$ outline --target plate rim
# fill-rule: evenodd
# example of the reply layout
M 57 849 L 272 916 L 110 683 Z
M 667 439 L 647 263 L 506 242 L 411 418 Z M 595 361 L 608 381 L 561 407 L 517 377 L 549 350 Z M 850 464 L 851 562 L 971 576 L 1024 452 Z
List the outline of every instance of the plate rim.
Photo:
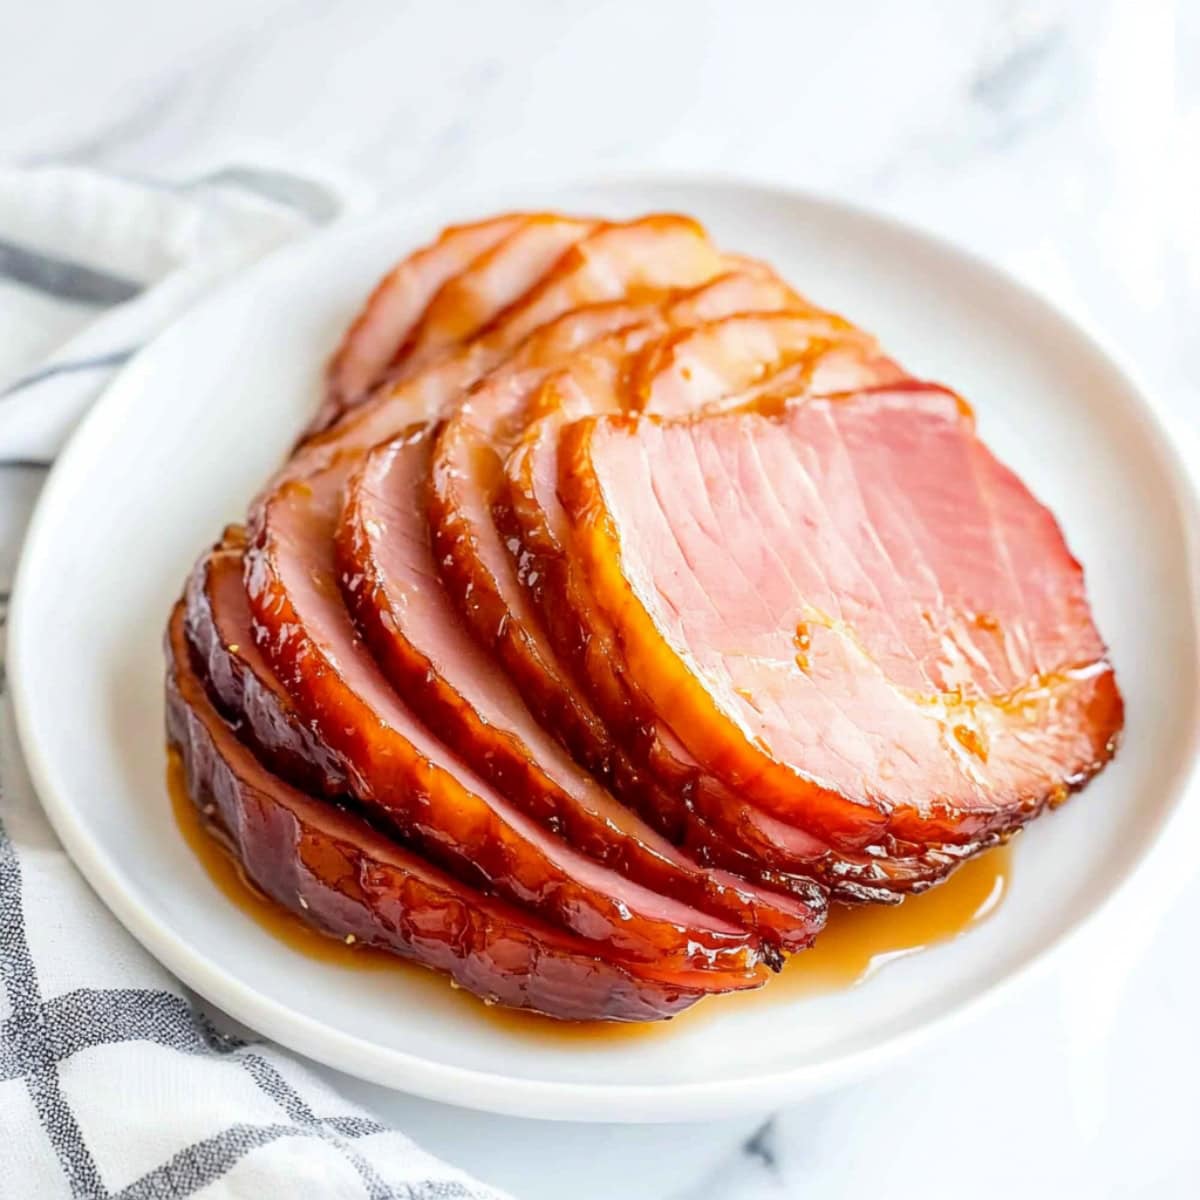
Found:
M 293 1051 L 366 1080 L 438 1101 L 509 1115 L 557 1120 L 636 1122 L 704 1120 L 727 1115 L 762 1112 L 851 1081 L 880 1068 L 985 1010 L 1013 989 L 1045 971 L 1050 961 L 1104 920 L 1150 869 L 1187 809 L 1182 801 L 1200 773 L 1200 728 L 1193 729 L 1185 756 L 1172 780 L 1167 805 L 1138 859 L 1129 864 L 1091 909 L 1007 973 L 928 1021 L 836 1058 L 741 1079 L 662 1084 L 588 1083 L 526 1078 L 433 1061 L 406 1050 L 380 1046 L 265 996 L 219 963 L 198 952 L 122 883 L 106 855 L 94 844 L 55 784 L 53 765 L 43 757 L 28 701 L 24 665 L 34 652 L 25 631 L 34 602 L 26 585 L 57 493 L 111 416 L 125 392 L 133 387 L 147 355 L 183 321 L 200 309 L 221 307 L 227 293 L 247 286 L 278 262 L 309 253 L 314 243 L 398 224 L 394 210 L 341 221 L 277 249 L 208 290 L 154 337 L 114 376 L 77 426 L 49 472 L 27 527 L 10 598 L 7 642 L 9 695 L 25 765 L 41 807 L 76 868 L 128 933 L 181 982 L 243 1023 Z M 1076 313 L 1066 311 L 1002 265 L 926 226 L 860 203 L 774 179 L 715 172 L 631 171 L 466 193 L 406 209 L 404 222 L 414 229 L 440 212 L 493 211 L 547 197 L 633 188 L 754 193 L 862 219 L 929 246 L 965 266 L 993 277 L 1040 317 L 1057 323 L 1079 339 L 1130 396 L 1183 520 L 1187 578 L 1193 598 L 1200 598 L 1200 459 L 1191 431 L 1159 404 L 1125 358 Z M 1193 703 L 1200 699 L 1200 672 L 1194 672 Z

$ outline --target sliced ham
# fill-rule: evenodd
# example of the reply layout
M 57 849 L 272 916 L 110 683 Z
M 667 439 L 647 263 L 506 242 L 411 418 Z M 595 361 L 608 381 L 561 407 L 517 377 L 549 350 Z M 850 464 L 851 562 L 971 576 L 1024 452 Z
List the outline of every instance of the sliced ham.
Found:
M 398 432 L 409 421 L 438 418 L 486 373 L 501 365 L 528 341 L 535 356 L 547 342 L 558 353 L 635 319 L 628 310 L 674 288 L 687 288 L 719 272 L 723 262 L 698 225 L 686 218 L 659 214 L 598 229 L 556 260 L 524 297 L 490 314 L 478 309 L 472 321 L 487 328 L 455 352 L 451 346 L 424 370 L 406 373 L 402 358 L 392 365 L 399 377 L 349 406 L 341 403 L 332 415 L 325 410 L 287 463 L 269 480 L 264 496 L 286 481 L 320 470 L 351 452 L 361 453 Z M 506 271 L 524 271 L 523 259 L 507 265 Z M 527 240 L 518 243 L 528 254 L 533 252 Z M 770 285 L 777 293 L 784 286 L 776 281 Z M 403 345 L 410 331 L 407 327 L 399 345 Z M 492 291 L 494 304 L 504 299 Z
M 740 316 L 702 324 L 652 343 L 638 358 L 627 382 L 622 383 L 622 372 L 579 356 L 543 388 L 538 409 L 544 414 L 528 427 L 506 464 L 507 502 L 493 509 L 509 548 L 515 551 L 520 582 L 535 597 L 553 642 L 590 683 L 590 695 L 611 734 L 630 747 L 633 759 L 666 785 L 687 796 L 689 805 L 728 841 L 779 870 L 811 872 L 829 886 L 838 899 L 888 901 L 938 882 L 966 856 L 993 844 L 994 837 L 980 836 L 960 845 L 905 841 L 888 832 L 865 846 L 826 838 L 765 813 L 745 792 L 708 775 L 620 670 L 621 655 L 602 613 L 590 612 L 585 626 L 575 616 L 578 605 L 587 603 L 587 587 L 571 580 L 577 572 L 567 548 L 569 525 L 558 495 L 558 436 L 563 424 L 582 415 L 633 406 L 667 413 L 757 396 L 764 405 L 804 391 L 829 392 L 904 379 L 904 371 L 879 351 L 874 340 L 837 318 L 815 313 Z
M 575 675 L 560 665 L 559 654 L 583 672 L 609 672 L 607 693 L 591 693 L 604 720 L 599 725 L 609 745 L 615 738 L 640 767 L 642 788 L 649 774 L 656 794 L 629 798 L 642 811 L 657 804 L 663 828 L 679 827 L 679 813 L 662 813 L 663 789 L 687 801 L 701 829 L 720 831 L 715 839 L 779 871 L 815 873 L 843 899 L 893 899 L 900 893 L 929 886 L 953 868 L 964 851 L 886 841 L 859 855 L 835 848 L 813 834 L 770 818 L 739 794 L 703 777 L 696 761 L 652 712 L 632 704 L 611 669 L 617 658 L 593 619 L 584 637 L 561 595 L 569 562 L 562 549 L 563 517 L 556 493 L 557 426 L 572 414 L 638 405 L 696 408 L 786 375 L 797 385 L 825 389 L 897 378 L 903 372 L 878 352 L 873 339 L 816 309 L 806 313 L 757 314 L 713 320 L 644 344 L 642 336 L 613 339 L 582 352 L 540 389 L 535 410 L 547 414 L 533 423 L 507 462 L 508 504 L 493 502 L 491 515 L 466 488 L 472 477 L 460 470 L 452 484 L 469 498 L 457 511 L 477 514 L 473 528 L 460 532 L 456 548 L 443 534 L 444 559 L 455 571 L 468 549 L 488 570 L 467 569 L 452 586 L 485 634 L 495 629 L 509 646 L 506 663 L 549 725 L 569 731 L 561 716 L 579 701 Z M 675 306 L 675 320 L 718 312 L 717 289 L 706 289 Z M 577 736 L 571 746 L 586 761 L 594 761 L 595 751 Z M 516 573 L 505 550 L 516 551 Z M 526 590 L 538 601 L 538 612 L 530 605 Z M 435 502 L 435 524 L 444 517 Z M 520 429 L 511 416 L 505 427 Z
M 561 665 L 541 625 L 540 616 L 519 583 L 509 552 L 493 518 L 493 507 L 503 494 L 498 460 L 542 402 L 543 373 L 506 370 L 482 382 L 451 417 L 437 439 L 431 474 L 430 513 L 436 559 L 446 588 L 483 644 L 499 659 L 542 724 L 556 734 L 575 756 L 669 837 L 682 841 L 705 859 L 769 886 L 807 891 L 788 863 L 765 861 L 723 830 L 718 832 L 682 800 L 696 788 L 695 777 L 668 761 L 648 779 L 645 768 L 658 763 L 634 764 Z M 715 319 L 724 313 L 802 302 L 788 289 L 761 271 L 727 273 L 689 292 L 668 296 L 641 321 L 571 355 L 596 372 L 596 384 L 614 390 L 636 354 L 672 328 Z M 804 840 L 805 853 L 793 852 L 791 866 L 802 859 L 807 866 L 829 848 L 795 830 L 790 840 Z M 831 332 L 829 321 L 811 309 L 809 331 Z M 865 868 L 873 887 L 880 873 L 873 862 Z M 855 898 L 871 895 L 856 884 Z
M 1013 829 L 1085 782 L 1111 757 L 1122 722 L 1121 698 L 1087 605 L 1082 574 L 1052 516 L 977 438 L 966 406 L 949 390 L 912 383 L 845 396 L 680 420 L 625 416 L 585 419 L 564 430 L 559 451 L 559 491 L 572 523 L 571 539 L 594 604 L 614 629 L 624 667 L 650 705 L 708 771 L 779 817 L 831 837 L 868 842 L 886 832 L 910 839 L 954 842 Z
M 348 330 L 328 366 L 325 398 L 309 429 L 322 430 L 368 393 L 394 362 L 432 298 L 446 282 L 528 220 L 524 214 L 510 214 L 479 223 L 447 228 L 436 241 L 407 257 L 381 280 Z
M 549 274 L 485 334 L 484 340 L 496 341 L 507 348 L 568 311 L 605 302 L 631 302 L 672 289 L 696 287 L 727 270 L 729 266 L 698 223 L 687 217 L 670 214 L 657 214 L 628 222 L 604 227 L 573 245 Z
M 431 301 L 392 363 L 392 370 L 401 378 L 409 378 L 442 355 L 464 345 L 549 274 L 570 247 L 600 227 L 598 222 L 545 214 L 528 218 L 501 241 L 477 257 L 466 269 L 448 279 Z
M 1122 727 L 1122 702 L 1075 563 L 1053 518 L 977 439 L 970 410 L 952 391 L 913 380 L 865 332 L 808 302 L 761 263 L 717 250 L 692 219 L 664 213 L 618 223 L 524 212 L 452 229 L 399 264 L 377 288 L 330 363 L 325 401 L 312 428 L 235 526 L 197 564 L 169 626 L 168 731 L 187 765 L 189 790 L 253 880 L 312 924 L 441 968 L 483 998 L 569 1017 L 641 1020 L 667 1016 L 706 994 L 752 988 L 821 927 L 827 900 L 892 902 L 929 886 L 1083 784 L 1112 757 Z
M 396 686 L 459 756 L 527 813 L 585 853 L 660 892 L 722 916 L 786 951 L 809 945 L 824 914 L 824 896 L 811 885 L 807 903 L 796 897 L 763 891 L 723 871 L 708 869 L 687 857 L 622 806 L 537 723 L 502 668 L 470 634 L 442 590 L 430 547 L 424 497 L 430 451 L 430 427 L 419 427 L 374 449 L 349 485 L 336 540 L 343 593 L 378 661 Z
M 236 526 L 227 529 L 222 540 L 198 561 L 185 588 L 185 629 L 192 653 L 213 699 L 271 770 L 300 787 L 319 795 L 340 796 L 349 791 L 345 766 L 304 721 L 256 644 L 244 581 L 245 530 Z
M 440 743 L 394 692 L 357 633 L 337 586 L 333 542 L 344 472 L 335 468 L 304 482 L 288 484 L 263 505 L 246 558 L 247 591 L 261 649 L 300 712 L 322 740 L 350 766 L 350 787 L 359 801 L 422 851 L 472 884 L 484 885 L 624 958 L 652 962 L 678 970 L 683 978 L 704 977 L 715 991 L 756 986 L 762 981 L 762 961 L 755 942 L 739 927 L 653 891 L 589 859 L 534 822 Z
M 460 986 L 486 1001 L 570 1020 L 646 1021 L 667 1018 L 693 1004 L 706 993 L 652 968 L 620 964 L 596 953 L 595 946 L 537 919 L 536 915 L 469 887 L 412 854 L 355 815 L 304 794 L 267 771 L 214 708 L 190 662 L 184 635 L 182 609 L 177 605 L 168 629 L 166 715 L 168 740 L 182 756 L 189 795 L 204 814 L 212 834 L 226 845 L 249 880 L 271 899 L 329 935 L 387 951 L 447 974 Z
M 548 367 L 558 365 L 551 356 L 542 356 L 540 372 L 518 372 L 508 369 L 482 382 L 446 422 L 434 445 L 430 474 L 430 521 L 435 555 L 446 588 L 479 638 L 498 655 L 536 714 L 586 762 L 601 769 L 612 753 L 606 731 L 559 668 L 540 626 L 539 616 L 517 581 L 506 544 L 493 519 L 493 507 L 504 497 L 503 461 L 527 424 L 537 415 Z M 571 359 L 581 358 L 614 388 L 614 376 L 643 349 L 674 326 L 716 315 L 727 305 L 732 312 L 759 299 L 765 305 L 787 302 L 791 294 L 770 278 L 726 274 L 681 295 L 669 293 L 641 311 L 629 309 L 630 322 L 585 347 L 573 346 Z
M 771 383 L 788 368 L 799 390 L 816 393 L 839 391 L 859 386 L 865 376 L 876 382 L 899 381 L 907 374 L 880 350 L 875 339 L 834 314 L 793 302 L 784 312 L 740 311 L 742 315 L 707 321 L 695 328 L 680 330 L 652 345 L 634 366 L 625 398 L 627 408 L 650 409 L 664 415 L 686 415 L 707 404 L 738 396 L 760 384 Z
M 560 652 L 584 651 L 586 641 L 559 597 L 569 565 L 564 549 L 565 518 L 556 495 L 558 432 L 564 424 L 587 414 L 642 409 L 668 415 L 694 412 L 709 405 L 743 402 L 759 390 L 773 389 L 782 372 L 794 392 L 828 392 L 904 378 L 902 370 L 880 354 L 873 340 L 835 316 L 817 311 L 739 314 L 687 326 L 697 304 L 691 297 L 674 305 L 667 320 L 673 325 L 686 325 L 641 344 L 613 338 L 577 354 L 542 386 L 523 430 L 516 421 L 503 481 L 492 503 L 493 516 L 498 516 L 506 547 L 517 557 L 521 583 L 534 595 Z M 701 291 L 709 312 L 713 302 Z

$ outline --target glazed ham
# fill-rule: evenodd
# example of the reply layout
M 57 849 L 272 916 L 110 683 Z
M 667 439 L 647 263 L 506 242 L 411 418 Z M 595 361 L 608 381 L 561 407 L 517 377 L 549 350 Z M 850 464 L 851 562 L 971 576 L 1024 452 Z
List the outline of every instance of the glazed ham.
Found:
M 703 821 L 716 827 L 726 841 L 780 870 L 810 872 L 829 886 L 838 898 L 888 900 L 925 887 L 945 876 L 968 853 L 982 848 L 990 840 L 982 837 L 965 846 L 908 843 L 890 833 L 865 846 L 832 842 L 767 814 L 740 790 L 706 774 L 658 714 L 631 697 L 612 630 L 599 612 L 589 611 L 586 622 L 578 619 L 579 604 L 587 605 L 587 588 L 568 549 L 568 519 L 561 503 L 558 482 L 558 439 L 564 425 L 590 411 L 620 409 L 620 398 L 611 388 L 581 387 L 578 368 L 557 378 L 541 405 L 547 412 L 531 424 L 507 461 L 507 499 L 494 510 L 516 562 L 516 577 L 537 600 L 548 632 L 564 658 L 573 663 L 605 719 L 604 727 L 632 748 L 629 753 L 667 788 L 683 796 Z M 787 395 L 800 385 L 815 388 L 875 384 L 903 376 L 897 367 L 867 346 L 864 353 L 842 344 L 817 340 L 807 357 L 794 358 L 770 384 L 749 390 L 765 403 L 781 387 Z M 642 405 L 658 411 L 656 386 L 643 381 Z M 536 627 L 515 605 L 506 616 L 511 627 Z M 682 393 L 674 368 L 668 364 L 667 391 L 676 401 Z M 701 376 L 700 395 L 716 394 L 712 372 Z M 711 342 L 712 330 L 702 327 L 693 334 L 697 343 Z M 686 343 L 673 339 L 679 351 Z
M 684 855 L 610 795 L 600 782 L 582 770 L 532 716 L 502 668 L 469 634 L 439 584 L 421 504 L 429 457 L 430 430 L 418 428 L 373 451 L 347 490 L 338 537 L 342 590 L 381 666 L 429 723 L 471 766 L 543 824 L 598 861 L 610 864 L 658 891 L 719 914 L 756 933 L 767 945 L 795 951 L 808 945 L 818 929 L 825 906 L 816 887 L 809 886 L 808 904 L 798 897 L 763 891 L 727 872 L 709 869 Z
M 217 713 L 190 661 L 182 631 L 182 612 L 177 608 L 169 626 L 167 644 L 166 722 L 169 739 L 182 756 L 189 793 L 220 839 L 255 886 L 294 915 L 331 936 L 388 951 L 449 975 L 458 985 L 491 1002 L 574 1020 L 648 1021 L 672 1016 L 702 998 L 703 990 L 682 986 L 665 972 L 619 964 L 598 954 L 595 947 L 541 922 L 530 913 L 465 886 L 343 808 L 319 801 L 275 778 L 238 739 L 232 727 Z
M 336 471 L 282 489 L 263 510 L 258 530 L 246 554 L 247 591 L 263 654 L 321 740 L 347 763 L 351 789 L 369 813 L 469 881 L 487 886 L 623 956 L 677 968 L 683 979 L 711 972 L 714 991 L 759 983 L 760 954 L 741 928 L 656 892 L 579 854 L 569 844 L 537 825 L 443 746 L 393 691 L 356 630 L 337 587 L 333 544 L 341 481 Z
M 1050 513 L 982 446 L 963 401 L 945 388 L 914 384 L 674 421 L 619 416 L 579 421 L 563 434 L 558 481 L 591 603 L 576 605 L 585 623 L 594 605 L 611 623 L 627 673 L 649 710 L 662 717 L 707 769 L 776 814 L 830 837 L 865 842 L 885 832 L 950 842 L 1015 828 L 1092 777 L 1111 756 L 1122 719 L 1120 695 L 1085 599 L 1082 575 Z
M 392 361 L 392 372 L 401 378 L 412 376 L 443 353 L 453 351 L 497 319 L 497 315 L 522 298 L 528 290 L 540 282 L 573 245 L 598 228 L 598 223 L 542 214 L 525 219 L 512 233 L 475 259 L 467 270 L 445 281 Z
M 842 898 L 888 899 L 891 892 L 918 888 L 945 874 L 961 856 L 929 846 L 907 857 L 875 847 L 856 864 L 802 830 L 771 824 L 728 793 L 710 797 L 696 767 L 666 731 L 639 724 L 652 743 L 633 756 L 592 709 L 556 653 L 522 587 L 545 577 L 529 567 L 531 552 L 519 529 L 504 529 L 504 481 L 493 464 L 538 413 L 562 414 L 567 379 L 577 400 L 575 412 L 625 405 L 625 381 L 656 348 L 658 338 L 671 339 L 663 373 L 673 385 L 684 354 L 709 369 L 693 378 L 694 405 L 714 400 L 726 389 L 762 380 L 765 367 L 743 347 L 771 340 L 779 376 L 812 377 L 814 357 L 831 364 L 816 376 L 838 382 L 895 377 L 899 372 L 863 334 L 848 335 L 846 323 L 803 304 L 795 294 L 759 272 L 731 272 L 695 289 L 668 297 L 639 322 L 573 351 L 571 367 L 549 377 L 543 372 L 497 372 L 472 391 L 438 436 L 431 473 L 430 516 L 442 581 L 481 640 L 502 662 L 533 712 L 587 766 L 660 830 L 707 859 L 770 886 L 794 888 L 796 870 L 833 882 Z M 794 304 L 804 315 L 717 316 L 756 305 L 764 309 Z M 543 614 L 551 625 L 568 610 L 550 604 Z M 685 345 L 670 335 L 699 321 Z M 854 365 L 861 358 L 872 372 L 868 377 Z M 542 355 L 541 366 L 552 365 L 553 355 Z
M 196 563 L 185 590 L 185 630 L 190 647 L 215 702 L 238 725 L 243 736 L 271 769 L 297 785 L 318 795 L 339 796 L 349 790 L 345 767 L 302 719 L 288 693 L 259 651 L 244 584 L 245 530 L 232 526 L 217 545 Z
M 1122 702 L 1075 563 L 1052 516 L 982 444 L 967 405 L 949 390 L 912 379 L 868 334 L 808 301 L 764 264 L 717 248 L 692 219 L 668 214 L 618 221 L 522 212 L 453 228 L 397 265 L 375 290 L 330 362 L 321 412 L 249 509 L 195 565 L 167 631 L 167 730 L 186 767 L 189 792 L 251 881 L 306 922 L 438 969 L 481 998 L 566 1019 L 665 1019 L 704 996 L 753 988 L 819 935 L 829 902 L 896 902 L 931 885 L 1085 783 L 1112 757 L 1122 726 Z
M 436 242 L 402 261 L 381 280 L 346 333 L 328 368 L 325 399 L 311 426 L 320 430 L 333 422 L 342 412 L 366 396 L 400 354 L 433 297 L 444 284 L 466 269 L 477 256 L 485 253 L 522 225 L 524 217 L 511 214 L 473 225 L 448 228 Z
M 407 360 L 412 328 L 391 318 L 394 291 L 408 293 L 416 284 L 402 288 L 399 281 L 412 279 L 427 256 L 460 231 L 449 230 L 442 240 L 395 269 L 380 286 L 356 322 L 374 349 L 387 342 L 387 363 L 361 373 L 362 387 L 375 387 L 369 394 L 330 387 L 321 413 L 289 461 L 275 475 L 265 491 L 319 469 L 352 453 L 361 453 L 398 432 L 407 422 L 445 416 L 484 375 L 507 362 L 532 362 L 544 354 L 558 354 L 630 322 L 646 311 L 623 303 L 630 293 L 640 299 L 699 284 L 722 271 L 723 260 L 694 221 L 664 214 L 595 229 L 549 267 L 521 299 L 507 304 L 507 291 L 477 283 L 470 324 L 479 334 L 463 344 L 450 340 L 442 324 L 439 343 L 444 351 L 423 370 L 412 370 Z M 339 362 L 357 342 L 353 329 L 331 365 L 331 380 L 343 377 Z M 468 265 L 466 275 L 494 272 L 494 255 L 485 255 L 486 263 Z M 505 219 L 503 229 L 506 234 L 530 219 Z M 349 356 L 357 362 L 367 354 L 357 350 Z M 374 314 L 376 309 L 387 310 L 389 320 Z M 537 273 L 530 271 L 523 279 L 530 283 Z M 508 264 L 509 278 L 518 268 Z M 520 246 L 531 253 L 527 239 Z
M 520 585 L 510 554 L 520 546 L 513 531 L 499 528 L 494 517 L 506 494 L 501 461 L 515 450 L 525 426 L 547 408 L 556 381 L 544 370 L 534 373 L 499 372 L 476 388 L 442 427 L 432 451 L 429 504 L 434 551 L 445 585 L 468 623 L 508 670 L 533 711 L 592 769 L 604 775 L 619 752 L 607 730 L 559 664 L 536 611 Z M 748 306 L 767 308 L 788 303 L 793 295 L 771 278 L 726 273 L 689 291 L 664 295 L 659 304 L 628 312 L 625 322 L 606 337 L 598 336 L 576 347 L 569 360 L 544 357 L 542 363 L 562 370 L 575 361 L 577 374 L 586 370 L 593 389 L 611 396 L 620 389 L 623 374 L 655 340 L 696 321 Z

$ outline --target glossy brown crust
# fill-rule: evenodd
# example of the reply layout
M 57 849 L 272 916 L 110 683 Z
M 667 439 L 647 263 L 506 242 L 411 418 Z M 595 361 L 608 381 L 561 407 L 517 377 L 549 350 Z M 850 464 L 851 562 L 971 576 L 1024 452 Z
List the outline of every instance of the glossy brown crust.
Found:
M 295 786 L 318 795 L 341 796 L 349 790 L 345 766 L 301 719 L 285 689 L 269 667 L 255 643 L 249 607 L 244 588 L 245 529 L 231 526 L 218 544 L 200 558 L 189 577 L 185 591 L 185 629 L 192 656 L 213 700 L 241 737 L 274 772 Z
M 475 258 L 468 268 L 448 279 L 429 303 L 400 350 L 393 357 L 390 374 L 400 379 L 412 376 L 442 354 L 455 351 L 520 300 L 547 275 L 551 274 L 573 245 L 606 225 L 595 220 L 571 218 L 552 214 L 539 214 L 528 217 L 502 240 Z
M 233 526 L 219 545 L 200 559 L 188 581 L 186 627 L 193 654 L 210 693 L 244 740 L 274 772 L 305 791 L 340 797 L 349 790 L 347 767 L 300 718 L 286 692 L 256 646 L 243 581 L 244 530 Z M 738 855 L 728 840 L 703 825 L 669 795 L 656 795 L 652 783 L 629 784 L 623 791 L 640 798 L 642 814 L 651 826 L 700 864 L 727 868 L 752 890 L 751 905 L 758 911 L 747 923 L 791 951 L 804 943 L 825 909 L 824 897 L 811 879 L 765 868 L 759 859 Z M 443 734 L 449 734 L 455 725 L 438 723 L 439 687 L 423 665 L 412 683 L 426 719 Z M 515 778 L 492 780 L 515 788 Z M 411 661 L 426 663 L 421 655 Z
M 1035 793 L 1013 792 L 998 780 L 988 786 L 985 803 L 957 803 L 953 795 L 940 799 L 906 793 L 885 800 L 869 795 L 849 795 L 787 765 L 772 763 L 779 795 L 759 783 L 749 785 L 757 803 L 781 819 L 802 821 L 825 839 L 845 845 L 887 844 L 889 838 L 913 840 L 962 857 L 1011 834 L 1038 814 L 1046 804 L 1082 787 L 1112 757 L 1123 720 L 1123 706 L 1110 666 L 1102 657 L 1080 686 L 1083 693 L 1071 712 L 1084 731 L 1070 762 L 1048 761 Z M 605 646 L 592 681 L 622 676 L 639 684 L 624 689 L 645 711 L 681 730 L 690 728 L 682 696 L 689 688 L 702 709 L 711 702 L 699 679 L 675 655 L 658 652 L 666 643 L 616 562 L 620 534 L 605 504 L 591 459 L 594 433 L 601 428 L 635 428 L 638 417 L 608 417 L 582 420 L 564 428 L 560 439 L 558 493 L 570 518 L 574 574 L 572 606 L 583 624 L 604 611 Z M 948 411 L 972 433 L 970 409 L 959 397 L 937 386 L 911 380 L 836 398 L 796 396 L 782 404 L 772 396 L 747 403 L 743 412 L 714 417 L 731 429 L 741 420 L 779 423 L 791 413 L 817 411 L 819 404 L 852 405 L 860 400 L 889 405 L 898 412 L 906 402 L 914 411 Z M 708 730 L 706 745 L 715 763 L 725 751 Z M 1078 571 L 1054 525 L 1058 545 L 1052 550 Z M 769 759 L 759 743 L 752 743 L 745 760 Z M 1098 642 L 1089 617 L 1084 616 L 1086 642 Z M 612 597 L 619 594 L 628 600 L 618 620 Z M 689 420 L 665 421 L 663 428 L 688 428 Z M 630 654 L 642 655 L 642 669 L 632 669 Z M 654 678 L 657 691 L 652 700 L 646 681 Z M 598 604 L 598 587 L 611 597 Z M 715 772 L 732 785 L 732 773 Z M 693 732 L 697 745 L 706 738 Z M 735 754 L 744 745 L 734 739 Z
M 403 259 L 380 281 L 348 329 L 327 368 L 325 397 L 309 428 L 310 433 L 327 428 L 348 409 L 361 401 L 398 360 L 428 303 L 444 283 L 527 221 L 527 214 L 509 214 L 473 224 L 449 227 L 433 242 Z
M 349 791 L 348 768 L 302 719 L 255 643 L 243 581 L 244 530 L 234 527 L 214 550 L 203 556 L 188 581 L 187 634 L 208 689 L 240 736 L 272 770 L 288 781 L 313 793 L 340 796 Z M 630 785 L 624 791 L 640 796 L 648 824 L 702 865 L 730 868 L 739 879 L 731 884 L 734 894 L 715 910 L 732 917 L 744 891 L 749 892 L 742 924 L 759 931 L 766 941 L 792 951 L 807 943 L 827 908 L 821 890 L 808 878 L 765 869 L 759 860 L 743 857 L 667 795 L 655 798 L 652 784 Z M 392 663 L 397 681 L 402 670 L 416 669 L 410 700 L 420 696 L 422 717 L 444 735 L 452 734 L 463 712 L 456 704 L 446 722 L 439 720 L 441 688 L 423 656 L 406 657 L 403 669 Z M 488 776 L 518 802 L 523 795 L 518 775 Z M 612 847 L 601 845 L 599 861 L 610 861 Z M 469 760 L 476 747 L 456 746 Z
M 181 608 L 177 607 L 168 628 L 166 696 L 167 737 L 183 758 L 189 795 L 249 878 L 266 895 L 321 932 L 389 952 L 449 975 L 458 985 L 486 1001 L 568 1020 L 647 1021 L 668 1018 L 694 1004 L 704 992 L 597 955 L 590 945 L 538 920 L 535 916 L 468 887 L 416 857 L 348 811 L 302 793 L 266 771 L 217 712 L 192 668 L 185 643 Z
M 350 788 L 370 813 L 387 822 L 425 854 L 471 884 L 484 885 L 628 959 L 652 962 L 717 991 L 756 986 L 762 978 L 762 957 L 744 930 L 656 894 L 586 859 L 528 819 L 438 742 L 392 690 L 356 634 L 337 589 L 333 546 L 342 480 L 336 469 L 305 484 L 291 484 L 264 505 L 246 557 L 247 591 L 263 654 L 312 728 L 351 768 Z
M 526 710 L 517 692 L 473 641 L 439 588 L 420 499 L 430 453 L 429 427 L 408 432 L 374 450 L 348 486 L 336 539 L 343 595 L 374 654 L 396 687 L 460 756 L 528 814 L 586 854 L 661 893 L 722 916 L 786 951 L 807 947 L 823 922 L 825 897 L 814 886 L 806 903 L 793 896 L 764 891 L 721 870 L 708 868 L 682 854 L 614 800 L 543 733 Z M 486 717 L 475 705 L 486 704 Z

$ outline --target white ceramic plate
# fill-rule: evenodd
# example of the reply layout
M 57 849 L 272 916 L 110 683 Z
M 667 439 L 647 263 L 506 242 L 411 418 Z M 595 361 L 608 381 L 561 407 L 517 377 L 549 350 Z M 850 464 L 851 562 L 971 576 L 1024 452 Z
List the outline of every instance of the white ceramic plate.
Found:
M 1179 798 L 1197 748 L 1197 569 L 1194 496 L 1168 439 L 1134 385 L 1079 328 L 993 268 L 929 236 L 865 212 L 799 194 L 733 183 L 643 181 L 465 202 L 455 211 L 406 213 L 289 248 L 201 304 L 129 365 L 86 421 L 49 479 L 28 538 L 9 630 L 13 689 L 24 750 L 47 812 L 82 872 L 135 936 L 195 990 L 264 1034 L 342 1070 L 444 1101 L 546 1118 L 638 1120 L 699 1118 L 790 1101 L 876 1065 L 1010 979 L 1097 911 L 1146 855 Z M 870 328 L 913 372 L 951 382 L 977 405 L 983 435 L 1057 513 L 1087 571 L 1099 626 L 1110 642 L 1128 707 L 1127 739 L 1115 765 L 1067 808 L 1038 822 L 1017 847 L 1014 886 L 1000 912 L 969 935 L 898 963 L 853 991 L 781 1003 L 710 1002 L 711 1013 L 653 1036 L 578 1040 L 519 1034 L 450 997 L 443 983 L 416 971 L 359 971 L 313 962 L 274 940 L 219 893 L 183 843 L 165 798 L 160 633 L 189 565 L 227 519 L 235 519 L 315 406 L 320 368 L 347 320 L 384 267 L 451 221 L 521 204 L 617 215 L 672 208 L 700 216 L 723 245 L 767 258 L 803 291 Z

